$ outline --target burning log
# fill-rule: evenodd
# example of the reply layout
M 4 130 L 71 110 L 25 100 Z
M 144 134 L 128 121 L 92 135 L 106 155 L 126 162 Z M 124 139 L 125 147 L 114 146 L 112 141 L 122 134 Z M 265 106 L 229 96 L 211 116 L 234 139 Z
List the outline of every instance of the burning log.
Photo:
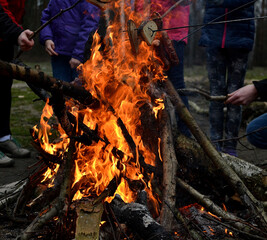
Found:
M 143 239 L 167 240 L 173 240 L 173 237 L 158 223 L 154 220 L 149 211 L 146 205 L 146 192 L 141 192 L 138 199 L 136 203 L 125 204 L 121 199 L 117 198 L 114 199 L 111 204 L 111 207 L 116 215 L 120 223 L 124 223 L 132 229 Z M 141 198 L 140 195 L 144 195 Z
M 239 221 L 238 223 L 222 223 L 230 228 L 246 232 L 241 236 L 250 237 L 251 229 L 246 230 L 247 225 L 239 222 L 245 221 L 231 213 L 226 213 L 211 200 L 220 200 L 226 196 L 218 193 L 217 189 L 210 189 L 211 193 L 209 198 L 189 185 L 187 177 L 183 172 L 185 168 L 180 155 L 175 147 L 176 131 L 174 131 L 173 116 L 167 101 L 169 97 L 179 116 L 188 126 L 205 153 L 212 160 L 216 173 L 223 173 L 223 180 L 227 180 L 232 189 L 238 193 L 244 204 L 256 216 L 251 223 L 259 229 L 259 233 L 253 237 L 259 239 L 266 236 L 262 233 L 266 226 L 266 214 L 260 202 L 255 198 L 235 172 L 222 158 L 199 128 L 181 101 L 178 95 L 164 75 L 162 62 L 155 59 L 153 49 L 148 47 L 145 42 L 139 44 L 133 24 L 129 23 L 131 41 L 125 41 L 125 31 L 122 31 L 129 8 L 123 12 L 124 2 L 110 1 L 92 1 L 96 4 L 114 7 L 112 23 L 120 22 L 120 28 L 108 27 L 102 44 L 100 37 L 96 33 L 91 59 L 81 66 L 83 88 L 50 77 L 43 73 L 11 64 L 0 62 L 0 71 L 1 75 L 19 79 L 51 92 L 53 96 L 45 107 L 39 126 L 33 129 L 33 136 L 35 144 L 40 151 L 51 179 L 40 177 L 30 190 L 41 189 L 42 184 L 46 185 L 46 190 L 32 199 L 21 197 L 17 206 L 27 205 L 26 211 L 36 210 L 40 213 L 22 234 L 19 239 L 41 238 L 40 229 L 46 224 L 54 227 L 56 239 L 76 238 L 81 240 L 85 234 L 88 239 L 101 237 L 102 225 L 98 226 L 101 220 L 108 220 L 111 229 L 115 228 L 114 233 L 122 230 L 122 222 L 126 228 L 123 238 L 129 238 L 125 232 L 130 232 L 132 236 L 137 235 L 143 239 L 176 239 L 174 230 L 182 234 L 186 231 L 185 236 L 195 239 L 207 239 L 202 230 L 197 224 L 201 224 L 197 208 L 192 208 L 191 214 L 198 222 L 188 218 L 185 209 L 175 209 L 176 205 L 181 207 L 183 202 L 180 202 L 181 189 L 185 189 L 189 195 L 217 214 L 224 220 Z M 163 33 L 163 49 L 169 49 L 166 58 L 171 63 L 178 63 L 167 34 Z M 149 28 L 144 24 L 143 34 L 150 45 L 153 38 L 148 39 Z M 52 129 L 58 138 L 51 143 L 47 129 Z M 54 129 L 50 125 L 54 112 L 59 122 Z M 93 222 L 91 230 L 87 227 L 86 221 Z M 214 181 L 220 181 L 221 177 L 215 176 Z M 44 209 L 39 210 L 37 205 L 44 205 Z M 113 197 L 118 193 L 122 200 Z M 180 225 L 175 225 L 174 219 L 178 220 Z M 160 217 L 161 221 L 159 224 L 155 219 Z M 130 50 L 132 43 L 134 56 Z M 119 14 L 114 10 L 119 7 Z M 220 231 L 225 227 L 219 225 Z M 54 185 L 49 191 L 48 186 Z M 183 137 L 178 134 L 178 140 Z
M 167 111 L 163 111 L 162 115 L 163 115 L 161 120 L 165 123 L 162 128 L 161 139 L 161 148 L 162 154 L 161 152 L 163 163 L 163 193 L 161 213 L 160 220 L 162 226 L 169 230 L 171 229 L 173 224 L 170 220 L 174 218 L 171 209 L 174 209 L 176 201 L 176 176 L 178 164 L 176 157 L 171 130 L 170 121 Z

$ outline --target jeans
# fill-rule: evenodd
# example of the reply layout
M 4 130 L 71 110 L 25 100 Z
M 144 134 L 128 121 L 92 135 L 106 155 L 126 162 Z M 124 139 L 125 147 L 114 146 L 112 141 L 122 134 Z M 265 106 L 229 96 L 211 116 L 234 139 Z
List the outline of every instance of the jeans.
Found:
M 58 56 L 53 56 L 51 57 L 51 61 L 53 73 L 53 77 L 54 77 L 63 81 L 69 82 L 73 81 L 77 76 L 78 78 L 78 72 L 74 69 L 71 68 L 69 62 L 71 58 L 72 57 L 60 55 Z
M 184 50 L 185 44 L 183 41 L 179 42 L 173 40 L 173 45 L 177 55 L 179 59 L 179 64 L 171 67 L 167 72 L 168 77 L 170 81 L 171 81 L 175 89 L 181 89 L 185 88 L 184 75 Z M 176 116 L 177 120 L 177 124 L 180 131 L 180 132 L 186 136 L 190 137 L 192 135 L 191 134 L 188 128 L 184 122 L 180 120 L 178 116 Z M 187 108 L 189 108 L 188 100 L 186 96 L 180 96 L 180 97 Z
M 264 114 L 256 118 L 249 123 L 246 130 L 248 135 L 247 138 L 250 143 L 258 148 L 267 149 L 267 113 Z M 258 131 L 257 130 L 264 127 L 266 127 L 265 129 Z M 250 134 L 248 134 L 252 132 L 255 131 L 254 133 Z
M 234 49 L 212 48 L 207 48 L 206 55 L 207 53 L 207 64 L 208 76 L 210 84 L 210 92 L 211 96 L 224 96 L 242 87 L 243 85 L 246 72 L 249 51 L 245 49 Z M 210 135 L 211 141 L 222 140 L 225 132 L 225 139 L 232 139 L 238 136 L 241 120 L 242 110 L 241 106 L 237 106 L 230 104 L 225 106 L 224 102 L 212 101 L 210 103 Z M 236 150 L 237 142 L 236 140 L 228 140 L 223 143 L 221 142 L 216 142 L 215 145 L 218 151 L 229 150 Z M 224 111 L 224 106 L 227 109 L 225 118 Z

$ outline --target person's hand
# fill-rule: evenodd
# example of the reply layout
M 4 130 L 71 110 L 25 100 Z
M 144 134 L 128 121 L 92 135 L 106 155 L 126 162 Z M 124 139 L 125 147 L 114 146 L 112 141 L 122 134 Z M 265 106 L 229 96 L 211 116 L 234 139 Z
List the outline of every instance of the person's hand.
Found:
M 232 93 L 228 94 L 228 97 L 226 101 L 225 102 L 226 104 L 241 105 L 247 105 L 257 98 L 258 95 L 257 90 L 254 85 L 255 84 L 249 84 L 251 85 L 247 85 L 239 89 Z
M 81 63 L 81 61 L 77 60 L 79 59 L 71 58 L 71 61 L 70 59 L 69 63 L 72 69 L 73 68 L 77 68 Z
M 58 56 L 58 53 L 54 51 L 55 47 L 55 45 L 53 41 L 51 40 L 46 40 L 45 43 L 45 49 L 47 53 L 51 56 L 56 55 L 54 56 Z
M 19 35 L 18 39 L 18 43 L 22 51 L 27 51 L 31 50 L 34 45 L 34 40 L 30 39 L 32 40 L 28 39 L 33 35 L 33 32 L 31 30 L 27 29 L 28 30 L 25 30 Z

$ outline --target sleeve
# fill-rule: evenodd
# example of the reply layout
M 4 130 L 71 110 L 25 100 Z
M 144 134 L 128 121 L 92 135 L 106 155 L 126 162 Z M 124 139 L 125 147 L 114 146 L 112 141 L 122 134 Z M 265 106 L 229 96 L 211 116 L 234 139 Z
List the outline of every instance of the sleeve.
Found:
M 23 30 L 15 23 L 12 20 L 4 10 L 0 4 L 0 38 L 1 38 L 5 40 L 10 41 L 15 44 L 17 44 L 17 39 L 20 34 Z
M 258 95 L 260 99 L 260 100 L 265 101 L 267 100 L 267 79 L 264 79 L 260 81 L 253 81 L 253 83 L 256 89 L 257 89 Z
M 14 15 L 14 13 L 12 13 L 9 9 L 9 5 L 7 1 L 5 0 L 0 0 L 0 4 L 6 13 L 11 19 L 13 22 L 19 26 L 19 24 L 18 24 Z
M 39 38 L 42 45 L 44 45 L 46 40 L 50 39 L 53 40 L 53 33 L 50 24 L 48 24 L 45 28 L 41 30 Z M 51 7 L 51 1 L 50 1 L 47 7 L 43 10 L 41 20 L 41 25 L 45 24 L 48 21 L 52 18 L 50 9 Z
M 89 36 L 91 32 L 96 30 L 98 26 L 98 24 L 100 17 L 100 9 L 97 7 L 85 1 L 81 5 L 81 9 L 83 16 L 82 20 L 81 21 L 81 30 L 77 39 L 78 39 L 72 53 L 72 57 L 81 61 L 82 62 L 84 61 L 83 57 L 84 53 L 84 48 Z

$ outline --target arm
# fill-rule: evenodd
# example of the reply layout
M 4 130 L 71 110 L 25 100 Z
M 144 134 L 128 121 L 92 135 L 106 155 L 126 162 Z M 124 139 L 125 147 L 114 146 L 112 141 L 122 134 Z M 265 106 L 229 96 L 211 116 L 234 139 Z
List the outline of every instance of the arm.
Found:
M 19 26 L 19 24 L 18 24 L 14 15 L 9 9 L 9 6 L 7 0 L 0 0 L 0 4 L 2 7 L 4 11 L 10 18 L 15 24 Z
M 253 84 L 250 84 L 239 89 L 232 93 L 228 94 L 228 98 L 225 103 L 227 104 L 242 105 L 246 105 L 250 103 L 254 100 L 260 97 L 261 100 L 266 101 L 267 99 L 267 79 L 264 79 L 260 81 L 253 81 Z
M 0 37 L 7 41 L 11 41 L 14 44 L 18 44 L 20 47 L 22 51 L 26 51 L 30 50 L 33 46 L 34 45 L 34 41 L 33 40 L 29 40 L 30 35 L 34 33 L 33 32 L 29 30 L 24 31 L 15 23 L 12 20 L 3 9 L 1 5 L 0 6 Z
M 11 41 L 12 43 L 16 44 L 17 42 L 18 37 L 23 31 L 17 24 L 12 21 L 12 20 L 4 10 L 2 7 L 2 5 L 0 5 L 0 38 L 2 38 L 5 40 Z
M 78 39 L 76 43 L 75 47 L 72 53 L 72 58 L 73 58 L 81 62 L 83 61 L 84 48 L 85 44 L 88 39 L 90 32 L 95 31 L 98 25 L 98 23 L 100 16 L 100 10 L 96 7 L 95 6 L 84 1 L 81 5 L 80 8 L 81 14 L 83 14 L 83 17 L 81 21 L 81 29 L 79 33 Z M 78 64 L 79 66 L 78 62 L 76 62 L 76 66 Z
M 45 45 L 46 40 L 53 40 L 53 35 L 52 30 L 50 24 L 48 24 L 45 28 L 41 30 L 40 35 L 40 43 L 43 45 Z M 48 21 L 52 17 L 50 12 L 51 4 L 49 1 L 48 7 L 43 10 L 41 20 L 41 25 L 42 25 Z
M 258 97 L 258 93 L 256 88 L 255 88 L 254 84 L 249 84 L 237 90 L 232 93 L 228 94 L 228 97 L 225 103 L 225 104 L 242 105 L 247 105 L 249 104 Z

